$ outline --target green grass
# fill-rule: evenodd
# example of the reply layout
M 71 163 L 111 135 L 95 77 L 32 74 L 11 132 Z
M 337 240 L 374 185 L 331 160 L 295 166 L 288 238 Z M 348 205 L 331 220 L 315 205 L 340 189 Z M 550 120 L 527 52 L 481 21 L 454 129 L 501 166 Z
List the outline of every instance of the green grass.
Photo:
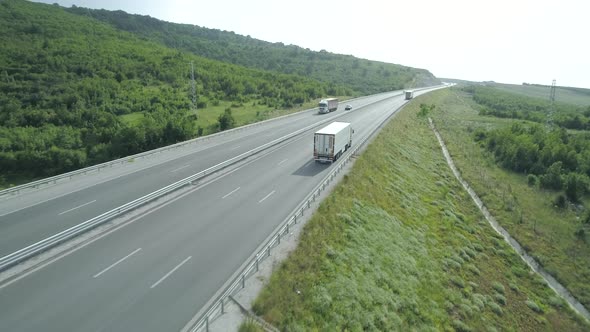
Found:
M 498 330 L 547 331 L 555 330 L 580 331 L 589 330 L 590 326 L 573 313 L 568 307 L 548 305 L 554 293 L 537 278 L 501 238 L 491 228 L 448 168 L 436 139 L 423 118 L 417 118 L 418 104 L 427 100 L 422 96 L 417 98 L 386 126 L 375 140 L 357 160 L 352 170 L 322 204 L 303 230 L 298 247 L 276 271 L 253 305 L 254 311 L 279 329 L 289 331 L 379 330 L 383 331 Z M 530 309 L 526 301 L 534 301 L 543 311 L 538 313 Z M 517 287 L 519 291 L 513 291 L 510 285 Z
M 203 128 L 203 135 L 208 135 L 219 131 L 218 126 L 218 117 L 223 114 L 226 108 L 231 108 L 233 117 L 236 123 L 236 127 L 260 121 L 285 115 L 316 107 L 320 100 L 318 99 L 303 104 L 299 106 L 287 109 L 275 109 L 263 104 L 259 104 L 257 100 L 241 104 L 236 102 L 224 101 L 220 101 L 217 106 L 209 105 L 206 108 L 198 109 L 192 113 L 197 113 L 197 119 L 194 126 Z M 144 116 L 143 113 L 132 113 L 120 116 L 121 120 L 127 124 L 132 125 L 138 124 Z M 341 102 L 351 97 L 341 96 L 339 98 Z
M 134 113 L 126 114 L 119 117 L 123 123 L 130 125 L 135 125 L 139 123 L 144 118 L 144 114 L 140 112 L 136 112 Z
M 479 116 L 473 103 L 466 94 L 454 89 L 430 95 L 427 102 L 436 104 L 438 111 L 431 114 L 446 142 L 449 150 L 464 179 L 468 181 L 498 221 L 549 272 L 573 293 L 576 298 L 588 308 L 590 304 L 590 243 L 579 240 L 574 234 L 580 227 L 580 221 L 584 212 L 571 209 L 562 210 L 554 208 L 553 203 L 558 193 L 551 191 L 543 191 L 528 185 L 526 176 L 505 170 L 497 166 L 492 156 L 474 142 L 471 132 L 479 127 L 499 127 L 509 125 L 516 120 Z M 589 202 L 586 198 L 585 205 L 590 207 Z
M 557 102 L 568 103 L 578 105 L 590 105 L 590 89 L 560 87 L 556 87 L 556 91 L 555 98 Z M 531 97 L 534 97 L 549 100 L 550 87 L 531 85 L 519 85 L 495 83 L 491 85 L 503 91 L 515 93 Z

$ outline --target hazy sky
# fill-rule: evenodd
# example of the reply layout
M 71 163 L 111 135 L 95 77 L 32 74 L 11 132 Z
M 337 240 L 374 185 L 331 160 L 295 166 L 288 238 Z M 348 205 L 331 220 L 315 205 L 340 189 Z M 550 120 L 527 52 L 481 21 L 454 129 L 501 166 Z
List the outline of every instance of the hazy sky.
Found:
M 211 0 L 207 1 L 173 0 L 162 1 L 150 0 L 44 0 L 37 2 L 56 3 L 68 7 L 74 4 L 81 7 L 101 8 L 151 16 L 162 20 L 230 31 L 262 40 L 292 44 L 318 51 L 322 49 L 335 53 L 351 54 L 357 57 L 428 69 L 436 76 L 480 81 L 485 80 L 519 84 L 523 82 L 549 84 L 555 78 L 558 85 L 590 88 L 590 1 L 586 0 L 409 0 L 405 1 L 389 0 L 312 0 L 283 1 L 277 0 Z

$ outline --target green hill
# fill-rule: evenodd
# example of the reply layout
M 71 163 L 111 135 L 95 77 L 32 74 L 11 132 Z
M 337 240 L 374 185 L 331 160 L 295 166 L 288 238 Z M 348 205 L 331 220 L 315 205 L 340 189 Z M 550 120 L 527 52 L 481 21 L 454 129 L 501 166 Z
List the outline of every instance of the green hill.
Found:
M 0 1 L 0 129 L 0 184 L 15 177 L 27 179 L 59 173 L 158 147 L 193 137 L 199 132 L 195 126 L 195 115 L 191 113 L 190 82 L 190 62 L 194 63 L 199 109 L 209 105 L 264 105 L 268 108 L 290 107 L 327 95 L 353 95 L 353 91 L 346 87 L 321 82 L 308 78 L 252 69 L 208 59 L 141 39 L 134 35 L 93 19 L 69 13 L 59 6 L 34 3 L 20 0 Z M 142 115 L 131 124 L 121 119 L 125 114 Z
M 106 22 L 119 29 L 131 32 L 141 37 L 176 49 L 188 51 L 204 57 L 254 68 L 309 77 L 325 82 L 346 86 L 362 94 L 369 94 L 408 87 L 441 84 L 428 70 L 413 68 L 399 65 L 361 59 L 348 55 L 333 54 L 323 50 L 318 52 L 292 45 L 287 46 L 281 43 L 271 43 L 240 35 L 231 32 L 205 28 L 193 25 L 170 23 L 146 16 L 128 14 L 122 11 L 93 10 L 77 7 L 73 7 L 66 10 L 87 17 L 91 17 Z

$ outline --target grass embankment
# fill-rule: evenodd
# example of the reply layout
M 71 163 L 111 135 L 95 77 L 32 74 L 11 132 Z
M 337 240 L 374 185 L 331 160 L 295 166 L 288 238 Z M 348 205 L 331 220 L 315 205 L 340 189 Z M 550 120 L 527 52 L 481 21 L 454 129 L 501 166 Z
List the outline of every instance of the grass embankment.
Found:
M 554 330 L 580 331 L 590 329 L 535 275 L 491 228 L 448 168 L 436 139 L 425 119 L 417 117 L 419 103 L 433 101 L 425 95 L 416 99 L 385 127 L 376 139 L 357 160 L 352 170 L 322 204 L 303 230 L 298 247 L 275 272 L 253 305 L 254 312 L 282 330 L 295 331 L 322 330 L 461 330 L 520 330 L 531 331 Z
M 574 296 L 588 308 L 590 308 L 590 243 L 574 235 L 579 228 L 582 211 L 573 209 L 556 209 L 553 203 L 558 193 L 551 191 L 542 191 L 535 187 L 528 186 L 526 176 L 505 170 L 496 165 L 493 155 L 474 142 L 471 132 L 479 127 L 494 128 L 508 126 L 518 120 L 492 118 L 478 115 L 477 107 L 468 95 L 456 89 L 438 93 L 427 102 L 437 104 L 437 110 L 432 116 L 465 180 L 469 182 L 498 221 L 549 272 L 570 290 Z M 589 202 L 586 198 L 584 206 L 590 206 Z

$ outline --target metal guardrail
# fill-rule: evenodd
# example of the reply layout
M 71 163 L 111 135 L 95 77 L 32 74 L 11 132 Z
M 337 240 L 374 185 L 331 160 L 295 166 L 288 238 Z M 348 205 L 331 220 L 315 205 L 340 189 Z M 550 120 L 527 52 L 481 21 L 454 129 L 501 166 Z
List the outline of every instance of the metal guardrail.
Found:
M 315 201 L 321 194 L 321 193 L 350 160 L 381 127 L 395 114 L 405 106 L 404 104 L 388 116 L 371 131 L 366 137 L 361 140 L 353 150 L 345 156 L 333 170 L 325 177 L 323 181 L 314 188 L 298 206 L 293 214 L 284 221 L 282 226 L 270 238 L 255 255 L 251 256 L 247 264 L 242 270 L 210 306 L 204 314 L 190 328 L 190 332 L 209 331 L 209 326 L 211 321 L 220 315 L 224 313 L 226 303 L 235 292 L 245 287 L 245 280 L 259 270 L 259 265 L 261 261 L 270 256 L 271 249 L 279 244 L 282 238 L 285 234 L 289 234 L 290 228 L 297 223 L 298 218 L 302 217 L 305 210 L 311 207 L 311 203 Z
M 72 227 L 45 239 L 10 254 L 0 258 L 0 271 L 3 271 L 27 259 L 56 246 L 72 238 L 96 227 L 116 217 L 172 192 L 195 181 L 231 165 L 299 135 L 317 126 L 330 121 L 338 117 L 342 116 L 347 113 L 340 113 L 308 126 L 234 157 L 216 165 L 139 198 Z

